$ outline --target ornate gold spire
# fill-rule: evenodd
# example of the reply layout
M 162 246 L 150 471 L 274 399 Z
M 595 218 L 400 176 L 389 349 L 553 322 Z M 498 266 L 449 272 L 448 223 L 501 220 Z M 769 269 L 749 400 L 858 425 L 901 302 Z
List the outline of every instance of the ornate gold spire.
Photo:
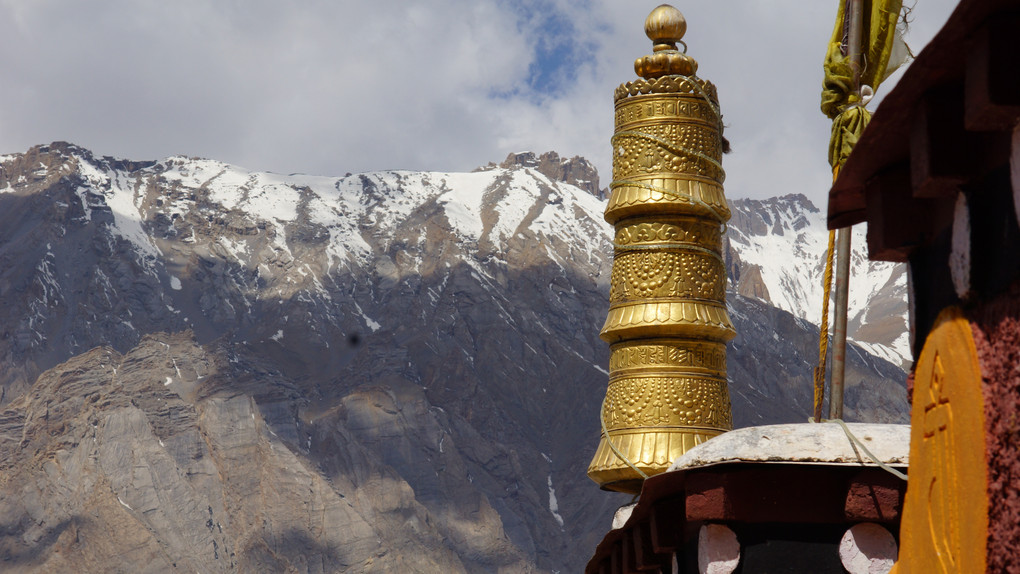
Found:
M 722 228 L 730 215 L 723 193 L 721 117 L 714 85 L 695 76 L 697 62 L 677 49 L 687 29 L 682 13 L 664 4 L 652 11 L 645 23 L 646 33 L 654 45 L 653 54 L 636 60 L 634 69 L 642 78 L 616 88 L 612 194 L 604 218 L 616 227 L 609 313 L 600 336 L 611 345 L 610 380 L 602 411 L 603 434 L 588 473 L 602 488 L 638 493 L 644 477 L 664 471 L 673 461 L 691 447 L 731 428 L 730 404 L 726 380 L 725 343 L 735 335 L 725 305 L 726 274 L 722 256 Z

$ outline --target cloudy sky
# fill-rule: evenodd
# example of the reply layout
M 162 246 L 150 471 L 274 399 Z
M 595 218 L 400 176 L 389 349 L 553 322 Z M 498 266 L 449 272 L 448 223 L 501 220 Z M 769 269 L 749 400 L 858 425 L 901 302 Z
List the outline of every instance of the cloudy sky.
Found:
M 643 19 L 660 0 L 446 0 L 377 2 L 346 0 L 0 0 L 0 153 L 21 152 L 36 144 L 66 139 L 104 155 L 133 159 L 154 159 L 179 154 L 212 158 L 260 171 L 330 175 L 388 169 L 467 171 L 523 149 L 585 156 L 599 167 L 603 187 L 609 183 L 612 92 L 616 85 L 634 78 L 632 62 L 652 48 L 643 31 Z M 823 206 L 830 178 L 825 154 L 830 125 L 818 109 L 822 62 L 838 0 L 676 0 L 688 20 L 687 53 L 699 61 L 699 75 L 717 84 L 733 153 L 725 158 L 728 197 L 759 197 L 802 192 Z M 956 3 L 952 0 L 916 0 L 908 42 L 916 53 L 939 30 Z

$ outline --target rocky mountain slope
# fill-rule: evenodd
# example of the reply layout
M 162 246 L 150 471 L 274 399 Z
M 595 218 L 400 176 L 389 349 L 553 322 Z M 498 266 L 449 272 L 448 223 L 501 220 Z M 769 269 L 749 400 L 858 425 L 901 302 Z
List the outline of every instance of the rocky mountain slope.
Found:
M 828 237 L 824 214 L 803 195 L 789 195 L 765 200 L 740 199 L 729 202 L 733 213 L 726 238 L 730 265 L 731 287 L 740 294 L 760 299 L 816 324 L 820 323 L 823 292 L 822 281 Z M 868 261 L 865 226 L 856 226 L 852 233 L 851 278 L 849 293 L 848 337 L 871 352 L 905 368 L 912 362 L 909 345 L 906 270 L 905 265 Z
M 625 497 L 598 491 L 584 474 L 598 437 L 598 411 L 607 380 L 608 348 L 596 336 L 606 315 L 612 249 L 595 172 L 584 160 L 521 154 L 473 173 L 382 172 L 335 178 L 249 172 L 220 162 L 182 157 L 140 163 L 99 157 L 71 144 L 57 143 L 0 158 L 0 502 L 0 570 L 7 572 L 141 571 L 578 572 Z M 817 345 L 817 326 L 762 300 L 733 293 L 729 305 L 738 332 L 728 356 L 735 425 L 803 421 L 810 410 L 810 377 Z M 903 422 L 908 412 L 901 369 L 853 346 L 847 380 L 847 418 Z M 754 263 L 733 239 L 739 289 Z

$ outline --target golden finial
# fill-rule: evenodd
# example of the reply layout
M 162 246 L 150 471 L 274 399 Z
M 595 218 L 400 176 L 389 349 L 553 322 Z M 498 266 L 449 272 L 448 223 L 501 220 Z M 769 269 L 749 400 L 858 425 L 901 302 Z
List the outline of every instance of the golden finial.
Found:
M 698 64 L 677 48 L 686 32 L 686 20 L 677 9 L 664 4 L 653 10 L 645 22 L 645 32 L 655 45 L 653 54 L 638 60 L 634 66 L 642 78 L 621 84 L 614 93 L 613 182 L 604 218 L 615 228 L 608 316 L 599 337 L 610 345 L 609 382 L 601 410 L 601 437 L 587 474 L 604 489 L 639 493 L 645 478 L 665 471 L 685 451 L 733 428 L 727 381 L 726 343 L 736 335 L 727 313 L 722 224 L 731 217 L 723 190 L 721 119 L 715 86 L 694 75 Z
M 654 52 L 665 50 L 677 50 L 676 42 L 681 42 L 688 26 L 682 13 L 674 7 L 667 4 L 663 4 L 654 9 L 645 20 L 645 34 L 655 43 Z
M 645 20 L 645 34 L 654 42 L 653 55 L 645 56 L 635 61 L 635 70 L 638 75 L 646 79 L 652 79 L 668 75 L 692 76 L 697 70 L 697 62 L 677 49 L 677 43 L 683 44 L 686 53 L 686 45 L 682 40 L 687 28 L 686 20 L 681 12 L 669 4 L 663 4 L 654 9 Z

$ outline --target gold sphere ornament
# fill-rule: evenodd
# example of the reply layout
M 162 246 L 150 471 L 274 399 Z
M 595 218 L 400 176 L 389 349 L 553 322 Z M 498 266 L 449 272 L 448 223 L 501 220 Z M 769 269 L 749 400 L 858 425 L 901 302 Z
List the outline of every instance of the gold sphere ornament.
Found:
M 683 52 L 678 50 L 677 43 L 683 44 L 682 39 L 686 32 L 687 24 L 683 14 L 671 5 L 663 4 L 654 9 L 645 20 L 645 33 L 653 43 L 653 54 L 635 60 L 634 69 L 639 76 L 649 80 L 669 75 L 693 76 L 697 70 L 697 62 L 686 54 L 686 43 Z
M 676 43 L 681 41 L 686 32 L 687 24 L 683 14 L 673 6 L 666 4 L 662 4 L 653 10 L 645 20 L 645 34 L 654 42 L 654 51 L 658 52 L 664 50 L 677 50 Z

